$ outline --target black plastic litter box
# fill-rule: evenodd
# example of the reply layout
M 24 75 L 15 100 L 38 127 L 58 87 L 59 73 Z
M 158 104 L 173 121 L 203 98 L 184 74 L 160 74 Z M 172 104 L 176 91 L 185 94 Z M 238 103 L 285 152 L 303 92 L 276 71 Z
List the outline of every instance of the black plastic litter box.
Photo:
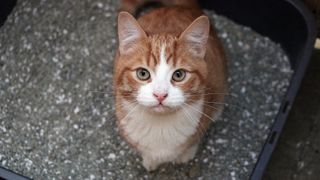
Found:
M 282 104 L 274 123 L 270 130 L 267 140 L 259 156 L 259 158 L 251 175 L 250 179 L 261 179 L 262 176 L 274 149 L 277 143 L 290 110 L 299 88 L 309 61 L 313 48 L 314 43 L 316 36 L 316 28 L 314 20 L 312 16 L 301 1 L 297 0 L 216 0 L 200 0 L 201 6 L 206 9 L 212 9 L 217 13 L 225 16 L 240 24 L 250 27 L 257 32 L 267 37 L 280 44 L 289 56 L 291 67 L 294 72 L 289 88 L 282 101 Z M 2 25 L 9 12 L 11 11 L 16 1 L 0 1 L 0 25 Z M 0 179 L 26 179 L 28 178 L 16 174 L 11 171 L 0 167 Z

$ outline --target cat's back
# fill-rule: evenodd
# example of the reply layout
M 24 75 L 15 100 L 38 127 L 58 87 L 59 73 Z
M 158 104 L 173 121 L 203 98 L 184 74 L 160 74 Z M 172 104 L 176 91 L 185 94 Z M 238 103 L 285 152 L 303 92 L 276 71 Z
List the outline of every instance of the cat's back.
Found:
M 162 34 L 167 33 L 171 34 L 175 36 L 179 36 L 181 32 L 185 30 L 196 18 L 202 15 L 203 15 L 203 13 L 200 9 L 196 8 L 189 8 L 181 6 L 173 6 L 169 7 L 164 7 L 152 10 L 138 18 L 138 22 L 148 35 L 157 34 Z

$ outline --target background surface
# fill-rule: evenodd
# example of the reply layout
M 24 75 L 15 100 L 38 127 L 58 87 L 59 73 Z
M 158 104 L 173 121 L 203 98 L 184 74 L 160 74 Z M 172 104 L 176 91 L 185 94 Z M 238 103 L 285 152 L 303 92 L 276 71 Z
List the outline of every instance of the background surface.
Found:
M 319 179 L 320 171 L 320 105 L 320 49 L 315 49 L 311 60 L 297 97 L 292 108 L 288 119 L 280 138 L 277 146 L 270 162 L 264 176 L 264 180 L 285 179 L 301 179 L 305 180 L 307 179 L 314 180 Z M 305 0 L 306 5 L 315 16 L 318 30 L 318 39 L 320 36 L 320 0 Z

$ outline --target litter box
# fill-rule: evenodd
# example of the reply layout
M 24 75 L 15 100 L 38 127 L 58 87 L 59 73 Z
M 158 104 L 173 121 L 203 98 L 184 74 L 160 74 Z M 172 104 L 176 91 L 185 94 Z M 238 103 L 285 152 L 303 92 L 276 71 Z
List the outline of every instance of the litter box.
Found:
M 309 61 L 316 35 L 315 24 L 311 15 L 301 1 L 295 0 L 271 0 L 267 1 L 259 0 L 210 0 L 200 0 L 200 5 L 206 9 L 212 9 L 218 14 L 225 16 L 240 24 L 250 27 L 255 31 L 263 35 L 280 44 L 289 56 L 291 67 L 294 73 L 292 77 L 290 85 L 286 94 L 283 98 L 282 103 L 277 116 L 272 127 L 271 127 L 266 141 L 253 171 L 252 171 L 250 179 L 261 179 L 262 176 L 279 138 L 286 120 L 299 88 Z M 9 170 L 0 167 L 0 178 L 9 179 L 28 179 Z M 10 10 L 14 6 L 8 1 L 3 1 L 0 6 L 1 16 L 0 20 L 5 19 Z
M 282 48 L 285 50 L 289 57 L 291 67 L 294 72 L 287 92 L 282 101 L 282 103 L 277 116 L 272 127 L 271 128 L 267 139 L 252 173 L 250 179 L 261 179 L 277 143 L 289 113 L 298 91 L 306 69 L 309 62 L 316 36 L 316 32 L 315 23 L 313 17 L 301 1 L 295 0 L 271 0 L 267 1 L 259 0 L 221 0 L 205 1 L 201 1 L 202 7 L 206 7 L 208 9 L 212 9 L 218 13 L 223 15 L 242 25 L 249 26 L 257 32 L 268 37 L 274 41 L 281 44 Z

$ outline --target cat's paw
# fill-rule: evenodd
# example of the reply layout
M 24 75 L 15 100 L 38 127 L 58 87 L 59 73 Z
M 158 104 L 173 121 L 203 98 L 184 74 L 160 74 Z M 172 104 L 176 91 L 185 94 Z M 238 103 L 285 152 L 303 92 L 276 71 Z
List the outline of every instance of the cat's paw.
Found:
M 198 147 L 198 144 L 196 144 L 192 146 L 188 149 L 182 154 L 177 158 L 175 162 L 179 164 L 182 163 L 186 163 L 195 157 Z
M 143 157 L 143 165 L 144 167 L 148 172 L 156 170 L 159 164 L 160 163 L 158 163 L 153 160 L 149 158 Z

